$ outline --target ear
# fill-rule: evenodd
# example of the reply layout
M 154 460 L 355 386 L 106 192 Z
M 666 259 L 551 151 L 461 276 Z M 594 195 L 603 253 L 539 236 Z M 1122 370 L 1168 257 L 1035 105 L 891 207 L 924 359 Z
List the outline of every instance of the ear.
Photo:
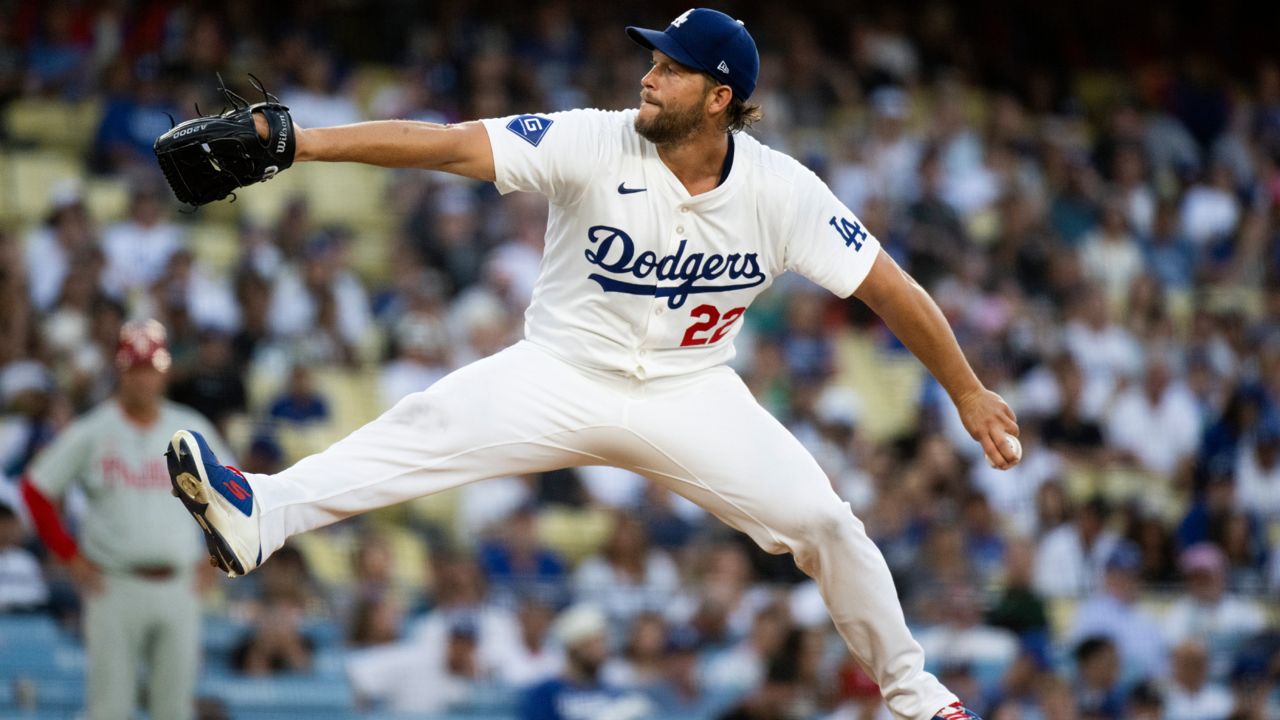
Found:
M 733 94 L 732 89 L 726 85 L 717 85 L 710 89 L 707 94 L 706 101 L 706 108 L 708 113 L 712 115 L 717 115 L 725 111 L 732 100 Z

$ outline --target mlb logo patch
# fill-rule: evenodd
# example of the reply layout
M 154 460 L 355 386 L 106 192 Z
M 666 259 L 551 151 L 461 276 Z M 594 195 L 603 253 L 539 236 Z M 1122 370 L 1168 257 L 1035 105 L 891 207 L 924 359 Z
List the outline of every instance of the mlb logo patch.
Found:
M 537 115 L 527 114 L 516 117 L 506 125 L 507 129 L 536 147 L 540 142 L 549 128 L 554 123 L 551 119 Z

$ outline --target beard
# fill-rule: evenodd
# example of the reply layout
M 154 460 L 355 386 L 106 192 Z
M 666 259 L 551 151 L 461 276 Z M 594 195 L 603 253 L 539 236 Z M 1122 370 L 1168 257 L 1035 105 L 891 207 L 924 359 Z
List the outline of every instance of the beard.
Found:
M 656 115 L 647 120 L 638 115 L 634 122 L 635 131 L 644 138 L 657 145 L 667 145 L 676 144 L 692 136 L 701 126 L 705 119 L 700 105 L 695 102 L 687 106 L 675 108 L 668 106 L 660 107 Z

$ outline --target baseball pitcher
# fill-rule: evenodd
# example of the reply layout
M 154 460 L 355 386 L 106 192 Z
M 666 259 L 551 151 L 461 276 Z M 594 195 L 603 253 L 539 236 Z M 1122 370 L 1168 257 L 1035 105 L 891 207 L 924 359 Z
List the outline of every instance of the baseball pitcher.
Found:
M 1016 419 L 1004 401 L 978 381 L 934 301 L 885 253 L 870 230 L 812 172 L 743 132 L 760 111 L 748 102 L 757 82 L 759 55 L 744 25 L 715 10 L 694 8 L 660 31 L 628 27 L 627 34 L 651 53 L 652 67 L 640 80 L 640 106 L 622 113 L 591 110 L 533 114 L 448 125 L 395 120 L 329 128 L 299 129 L 273 100 L 180 125 L 157 141 L 156 150 L 180 199 L 201 203 L 276 174 L 296 161 L 344 161 L 435 170 L 493 182 L 500 192 L 540 192 L 550 201 L 546 247 L 522 342 L 447 376 L 329 448 L 274 476 L 243 475 L 221 465 L 198 432 L 179 431 L 168 448 L 169 469 L 180 497 L 203 528 L 211 554 L 233 576 L 249 572 L 291 536 L 363 512 L 485 478 L 582 465 L 612 465 L 640 473 L 702 506 L 773 553 L 792 552 L 799 567 L 817 580 L 836 626 L 856 658 L 876 680 L 894 717 L 913 720 L 974 718 L 924 667 L 924 654 L 907 629 L 884 558 L 802 445 L 755 401 L 738 376 L 727 366 L 746 307 L 783 272 L 796 271 L 843 297 L 854 295 L 876 311 L 949 392 L 970 432 L 998 468 L 1018 462 Z

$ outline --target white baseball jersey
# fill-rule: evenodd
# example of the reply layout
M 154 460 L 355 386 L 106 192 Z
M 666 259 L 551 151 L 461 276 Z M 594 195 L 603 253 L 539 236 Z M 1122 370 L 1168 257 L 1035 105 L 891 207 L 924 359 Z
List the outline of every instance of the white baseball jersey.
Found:
M 182 506 L 171 495 L 171 485 L 163 452 L 172 433 L 179 428 L 194 428 L 205 436 L 221 460 L 227 451 L 210 423 L 195 410 L 175 403 L 163 402 L 157 421 L 144 428 L 127 418 L 116 401 L 108 399 L 75 421 L 38 455 L 28 470 L 28 477 L 35 487 L 50 498 L 61 498 L 73 483 L 79 485 L 87 496 L 89 508 L 83 517 L 78 541 L 85 556 L 107 569 L 126 569 L 132 566 L 165 564 L 181 567 L 196 564 L 206 552 L 199 532 Z
M 544 115 L 524 115 L 483 121 L 491 142 L 499 192 L 532 191 L 548 196 L 550 207 L 542 268 L 526 318 L 526 338 L 581 366 L 621 372 L 643 379 L 679 375 L 722 364 L 734 356 L 733 342 L 745 310 L 783 271 L 794 270 L 842 297 L 850 295 L 868 274 L 880 244 L 817 176 L 789 156 L 773 151 L 744 133 L 735 134 L 729 176 L 712 191 L 692 196 L 658 156 L 656 146 L 636 133 L 633 126 L 637 111 L 575 110 Z
M 770 150 L 744 134 L 736 134 L 728 177 L 715 189 L 692 197 L 633 127 L 636 112 L 580 111 L 483 120 L 491 141 L 499 191 L 539 191 L 551 200 L 544 256 L 526 320 L 526 340 L 460 369 L 395 405 L 391 410 L 335 444 L 273 476 L 246 475 L 258 502 L 261 550 L 266 558 L 290 537 L 360 513 L 489 478 L 586 465 L 608 465 L 644 475 L 748 534 L 768 552 L 792 552 L 799 567 L 814 578 L 848 647 L 872 675 L 896 719 L 918 720 L 957 700 L 924 667 L 924 654 L 909 634 L 885 560 L 811 455 L 756 401 L 740 378 L 726 366 L 746 307 L 785 270 L 795 270 L 843 297 L 852 293 L 867 276 L 880 245 L 817 177 L 789 157 Z

